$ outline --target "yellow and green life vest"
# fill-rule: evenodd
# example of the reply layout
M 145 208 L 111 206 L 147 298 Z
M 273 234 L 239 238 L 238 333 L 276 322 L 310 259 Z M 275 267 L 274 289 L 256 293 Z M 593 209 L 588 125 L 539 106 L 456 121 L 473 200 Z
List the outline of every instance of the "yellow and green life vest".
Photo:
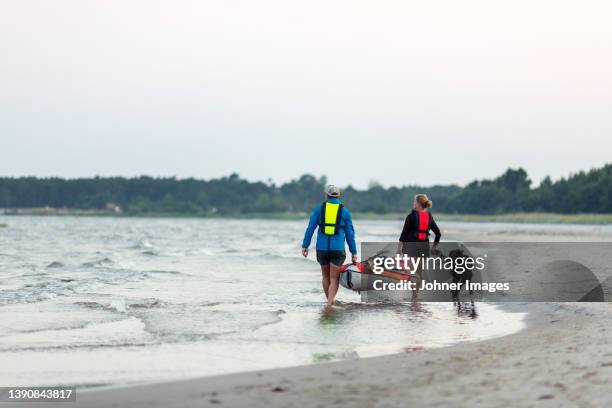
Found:
M 340 222 L 342 218 L 343 204 L 337 203 L 324 202 L 322 205 L 321 214 L 321 221 L 320 228 L 324 235 L 335 235 L 338 233 Z

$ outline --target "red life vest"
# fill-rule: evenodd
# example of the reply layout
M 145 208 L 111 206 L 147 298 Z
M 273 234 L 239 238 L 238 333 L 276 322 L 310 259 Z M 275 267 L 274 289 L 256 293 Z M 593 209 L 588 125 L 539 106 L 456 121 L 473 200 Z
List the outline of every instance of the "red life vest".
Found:
M 417 240 L 424 241 L 428 239 L 428 233 L 430 220 L 430 216 L 429 212 L 425 211 L 417 211 L 418 215 L 417 222 L 418 220 L 417 230 Z

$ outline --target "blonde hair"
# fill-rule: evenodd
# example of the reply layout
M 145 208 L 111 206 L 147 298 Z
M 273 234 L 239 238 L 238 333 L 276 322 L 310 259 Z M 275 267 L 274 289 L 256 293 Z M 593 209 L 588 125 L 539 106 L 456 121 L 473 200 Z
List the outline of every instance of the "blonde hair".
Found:
M 424 209 L 429 208 L 431 208 L 433 203 L 432 202 L 425 194 L 419 194 L 415 195 L 415 201 L 419 203 Z

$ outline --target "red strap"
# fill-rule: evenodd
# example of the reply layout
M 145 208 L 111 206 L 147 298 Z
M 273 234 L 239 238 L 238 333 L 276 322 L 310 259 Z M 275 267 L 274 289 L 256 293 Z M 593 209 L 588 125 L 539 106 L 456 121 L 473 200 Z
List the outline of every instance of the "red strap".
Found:
M 360 262 L 359 262 L 354 263 L 354 264 L 359 272 L 364 272 L 364 268 L 365 269 L 362 263 Z M 353 264 L 346 264 L 339 267 L 340 272 L 344 272 Z

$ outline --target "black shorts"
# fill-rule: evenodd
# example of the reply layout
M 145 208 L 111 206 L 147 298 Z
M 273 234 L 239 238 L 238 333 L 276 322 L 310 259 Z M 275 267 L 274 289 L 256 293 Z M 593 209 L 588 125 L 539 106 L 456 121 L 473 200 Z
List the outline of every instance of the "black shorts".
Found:
M 430 241 L 413 241 L 411 242 L 404 242 L 402 248 L 402 253 L 407 255 L 411 257 L 429 257 L 430 253 Z
M 322 250 L 317 250 L 317 260 L 319 264 L 323 266 L 328 265 L 332 263 L 337 266 L 341 266 L 344 262 L 346 258 L 346 254 L 345 251 L 334 250 L 330 251 Z

